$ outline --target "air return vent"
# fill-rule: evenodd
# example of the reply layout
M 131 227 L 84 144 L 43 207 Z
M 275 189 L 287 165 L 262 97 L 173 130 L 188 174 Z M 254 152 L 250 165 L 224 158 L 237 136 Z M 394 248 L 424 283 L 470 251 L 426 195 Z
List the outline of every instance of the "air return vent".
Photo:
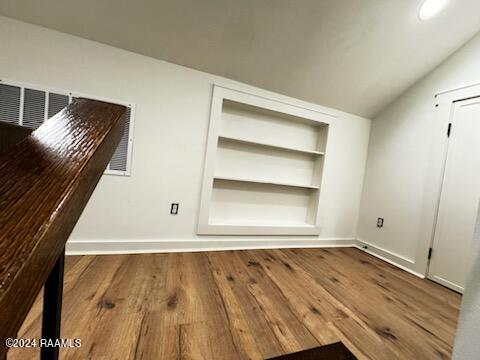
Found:
M 79 97 L 115 103 L 127 106 L 127 111 L 124 117 L 124 133 L 119 145 L 114 154 L 105 172 L 106 174 L 121 175 L 127 176 L 130 175 L 130 168 L 133 140 L 134 106 L 132 104 L 106 99 L 101 99 L 95 96 L 80 94 L 67 91 L 61 91 L 48 89 L 37 86 L 34 86 L 13 82 L 0 81 L 0 121 L 17 124 L 36 129 L 47 119 L 53 117 L 70 103 L 72 99 Z
M 129 131 L 130 125 L 131 109 L 127 109 L 124 118 L 124 132 L 121 140 L 112 158 L 109 166 L 111 170 L 122 171 L 127 171 L 127 164 L 129 144 L 130 140 L 129 139 Z
M 0 121 L 15 124 L 19 124 L 20 114 L 20 110 L 21 88 L 19 87 L 0 83 Z
M 69 96 L 67 95 L 53 93 L 49 93 L 48 102 L 48 113 L 47 118 L 51 118 L 52 117 L 62 110 L 62 109 L 68 105 L 69 101 Z
M 46 92 L 38 90 L 30 89 L 26 88 L 24 91 L 24 97 L 23 120 L 22 125 L 30 128 L 37 129 L 45 120 L 45 110 Z

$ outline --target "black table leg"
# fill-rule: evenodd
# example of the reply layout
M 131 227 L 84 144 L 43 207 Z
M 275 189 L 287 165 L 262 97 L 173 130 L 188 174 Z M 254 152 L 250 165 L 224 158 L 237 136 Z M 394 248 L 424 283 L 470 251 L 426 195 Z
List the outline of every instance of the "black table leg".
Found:
M 43 319 L 42 320 L 42 339 L 48 339 L 49 342 L 60 338 L 61 315 L 62 303 L 63 285 L 64 267 L 65 249 L 58 259 L 47 280 L 44 287 Z M 55 346 L 51 347 L 41 347 L 41 360 L 58 360 L 59 348 Z

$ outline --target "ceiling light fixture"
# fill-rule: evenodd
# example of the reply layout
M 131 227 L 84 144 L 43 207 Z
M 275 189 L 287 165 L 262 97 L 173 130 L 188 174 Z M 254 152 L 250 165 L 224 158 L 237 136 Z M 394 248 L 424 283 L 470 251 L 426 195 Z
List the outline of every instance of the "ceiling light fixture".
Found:
M 419 12 L 419 18 L 422 20 L 426 20 L 432 17 L 438 13 L 444 8 L 447 3 L 447 0 L 425 0 L 422 5 Z

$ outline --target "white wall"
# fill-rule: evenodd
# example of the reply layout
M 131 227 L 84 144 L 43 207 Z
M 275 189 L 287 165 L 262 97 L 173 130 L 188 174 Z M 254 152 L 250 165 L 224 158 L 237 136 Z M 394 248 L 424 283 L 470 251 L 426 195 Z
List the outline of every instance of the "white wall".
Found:
M 480 211 L 477 217 L 477 223 L 475 233 L 473 239 L 473 250 L 475 254 L 473 262 L 470 268 L 470 273 L 467 282 L 462 300 L 459 322 L 456 335 L 453 354 L 452 358 L 456 360 L 465 360 L 476 359 L 480 353 L 480 343 L 478 340 L 478 335 L 480 332 L 480 279 L 478 275 L 480 271 Z
M 311 245 L 341 243 L 329 240 L 345 240 L 349 243 L 355 238 L 368 141 L 370 120 L 270 93 L 215 76 L 32 25 L 0 17 L 0 78 L 65 89 L 98 96 L 136 103 L 136 119 L 132 173 L 131 177 L 104 176 L 73 233 L 71 250 L 91 250 L 108 249 L 114 251 L 128 250 L 145 251 L 163 249 L 175 250 L 209 245 L 213 247 L 227 247 L 232 245 L 257 246 L 289 244 Z M 323 192 L 322 233 L 320 237 L 306 237 L 301 241 L 283 237 L 265 243 L 264 238 L 254 242 L 242 243 L 243 238 L 226 238 L 199 237 L 195 235 L 197 221 L 212 88 L 213 82 L 259 93 L 285 101 L 333 113 L 339 118 L 331 127 L 329 140 L 330 144 Z M 170 202 L 180 202 L 180 214 L 174 217 L 169 214 Z
M 427 254 L 434 226 L 436 195 L 429 179 L 429 174 L 433 151 L 432 144 L 438 143 L 438 136 L 446 136 L 442 124 L 433 122 L 435 94 L 442 91 L 480 82 L 480 35 L 478 35 L 423 79 L 418 82 L 381 113 L 372 123 L 368 157 L 359 222 L 358 239 L 368 244 L 371 251 L 421 274 L 425 274 L 427 265 Z M 376 228 L 376 217 L 385 217 L 385 227 L 380 229 Z

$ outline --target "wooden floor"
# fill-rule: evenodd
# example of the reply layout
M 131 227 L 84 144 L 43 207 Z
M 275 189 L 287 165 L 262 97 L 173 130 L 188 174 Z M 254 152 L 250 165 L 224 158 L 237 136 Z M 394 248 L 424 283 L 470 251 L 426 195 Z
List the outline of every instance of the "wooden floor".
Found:
M 264 359 L 341 340 L 359 359 L 450 359 L 461 296 L 431 282 L 417 278 L 356 249 L 338 248 L 332 249 L 265 250 L 224 252 L 68 257 L 65 281 L 62 338 L 81 338 L 82 347 L 61 350 L 62 359 Z M 20 333 L 23 338 L 39 338 L 41 303 L 38 299 Z M 39 349 L 12 349 L 8 359 L 34 359 Z

